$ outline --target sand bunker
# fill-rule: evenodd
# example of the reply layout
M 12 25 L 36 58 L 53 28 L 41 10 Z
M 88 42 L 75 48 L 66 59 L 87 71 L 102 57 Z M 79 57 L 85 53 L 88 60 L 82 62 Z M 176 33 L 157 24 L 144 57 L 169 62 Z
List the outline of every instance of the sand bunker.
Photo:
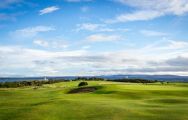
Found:
M 97 87 L 79 87 L 81 88 L 76 88 L 71 90 L 68 92 L 69 94 L 78 93 L 84 93 L 93 92 L 97 90 Z

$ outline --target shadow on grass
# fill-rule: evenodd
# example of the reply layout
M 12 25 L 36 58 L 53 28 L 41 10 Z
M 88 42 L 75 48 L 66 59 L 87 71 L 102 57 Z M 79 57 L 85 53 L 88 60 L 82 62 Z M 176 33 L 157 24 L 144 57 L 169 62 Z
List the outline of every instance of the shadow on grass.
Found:
M 180 104 L 188 104 L 188 100 L 182 99 L 178 99 L 172 98 L 174 99 L 164 98 L 166 99 L 162 98 L 164 99 L 157 99 L 147 100 L 147 102 L 152 103 L 156 103 L 169 104 L 175 104 L 173 105 Z

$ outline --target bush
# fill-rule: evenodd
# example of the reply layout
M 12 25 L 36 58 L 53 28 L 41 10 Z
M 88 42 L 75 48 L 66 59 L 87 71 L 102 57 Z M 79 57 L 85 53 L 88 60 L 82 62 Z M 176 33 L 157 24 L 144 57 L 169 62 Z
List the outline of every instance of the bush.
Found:
M 79 86 L 77 87 L 86 86 L 89 84 L 87 82 L 81 82 L 77 85 Z

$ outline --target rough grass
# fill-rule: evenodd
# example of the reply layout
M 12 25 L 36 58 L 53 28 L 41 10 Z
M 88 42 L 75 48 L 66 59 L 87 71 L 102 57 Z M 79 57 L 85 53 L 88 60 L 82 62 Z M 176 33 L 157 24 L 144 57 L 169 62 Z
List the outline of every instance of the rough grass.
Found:
M 140 84 L 108 82 L 103 82 L 100 81 L 96 82 L 88 82 L 90 86 L 97 86 L 101 88 L 93 92 L 87 93 L 68 94 L 66 93 L 72 89 L 76 89 L 79 82 L 65 82 L 49 85 L 45 85 L 37 89 L 34 89 L 31 87 L 8 89 L 0 89 L 0 120 L 188 120 L 188 84 L 178 83 L 168 84 L 170 85 L 150 84 L 146 85 Z

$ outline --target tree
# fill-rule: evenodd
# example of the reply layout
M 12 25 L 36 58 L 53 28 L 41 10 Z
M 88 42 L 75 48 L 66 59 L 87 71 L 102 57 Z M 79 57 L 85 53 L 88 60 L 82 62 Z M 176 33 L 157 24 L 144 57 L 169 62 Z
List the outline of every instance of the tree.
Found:
M 86 86 L 89 84 L 87 82 L 81 82 L 77 85 L 79 86 L 77 87 Z

